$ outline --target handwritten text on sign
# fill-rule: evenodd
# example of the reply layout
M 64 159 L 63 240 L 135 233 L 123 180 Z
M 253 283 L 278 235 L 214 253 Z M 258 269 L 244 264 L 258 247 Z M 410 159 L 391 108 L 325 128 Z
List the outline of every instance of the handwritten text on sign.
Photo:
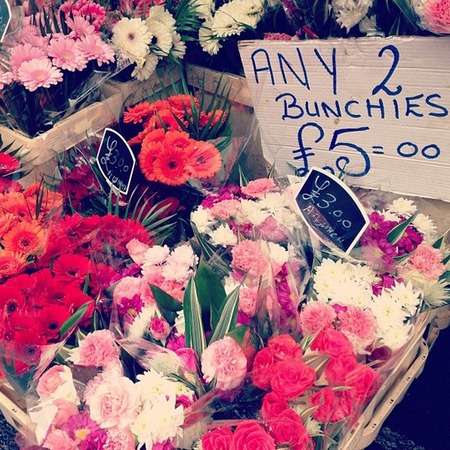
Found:
M 350 188 L 337 178 L 328 172 L 317 168 L 311 168 L 296 198 L 296 202 L 303 219 L 318 237 L 326 243 L 331 243 L 344 252 L 350 252 L 370 222 L 366 212 Z
M 128 193 L 136 162 L 136 159 L 131 149 L 125 139 L 113 129 L 106 128 L 103 135 L 96 161 L 100 170 L 108 184 L 113 188 L 126 195 Z
M 344 171 L 350 183 L 408 194 L 414 194 L 450 200 L 450 89 L 448 81 L 450 74 L 450 38 L 395 37 L 384 39 L 353 39 L 317 40 L 300 42 L 256 41 L 241 42 L 240 51 L 259 122 L 264 153 L 269 162 L 274 163 L 280 174 L 296 173 L 303 176 L 315 165 L 336 174 Z

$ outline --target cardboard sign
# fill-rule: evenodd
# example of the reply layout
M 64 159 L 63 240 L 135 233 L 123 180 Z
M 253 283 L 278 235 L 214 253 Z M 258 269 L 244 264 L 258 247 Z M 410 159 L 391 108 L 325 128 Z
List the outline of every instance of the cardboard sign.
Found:
M 336 177 L 325 171 L 318 168 L 311 168 L 297 196 L 296 201 L 303 219 L 311 230 L 325 243 L 334 245 L 348 254 L 355 245 L 370 222 L 368 215 L 351 189 Z
M 97 158 L 97 164 L 102 174 L 109 185 L 114 189 L 124 194 L 128 194 L 129 189 L 136 162 L 136 159 L 130 147 L 124 138 L 114 130 L 109 128 L 105 128 Z
M 385 38 L 336 39 L 300 41 L 240 41 L 240 52 L 259 123 L 264 154 L 269 163 L 274 164 L 280 175 L 295 174 L 303 176 L 315 165 L 336 174 L 343 172 L 347 183 L 394 192 L 450 200 L 450 57 L 450 37 L 391 37 Z
M 0 42 L 2 42 L 4 38 L 10 22 L 11 20 L 11 9 L 9 4 L 7 0 L 0 0 Z

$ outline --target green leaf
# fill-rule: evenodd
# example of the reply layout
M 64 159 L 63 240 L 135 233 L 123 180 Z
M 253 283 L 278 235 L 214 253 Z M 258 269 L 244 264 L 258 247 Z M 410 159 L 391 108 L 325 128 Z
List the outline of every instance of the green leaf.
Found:
M 418 213 L 416 212 L 408 218 L 408 219 L 394 227 L 388 234 L 387 237 L 387 241 L 392 244 L 395 245 L 400 240 L 408 226 L 413 222 L 416 217 Z
M 440 249 L 443 245 L 449 232 L 450 232 L 450 228 L 448 228 L 443 235 L 439 238 L 433 243 L 433 247 L 437 249 Z
M 251 330 L 250 329 L 247 325 L 240 325 L 235 328 L 228 333 L 227 335 L 231 337 L 237 342 L 241 345 L 243 344 L 247 330 Z
M 206 264 L 203 258 L 201 258 L 195 277 L 195 281 L 199 299 L 202 310 L 203 324 L 210 324 L 212 330 L 214 329 L 218 322 L 221 310 L 226 297 L 226 292 L 221 282 L 221 278 Z
M 238 168 L 239 176 L 239 185 L 240 187 L 244 187 L 248 184 L 249 180 L 245 174 L 241 166 L 239 164 Z
M 210 338 L 209 343 L 212 343 L 222 338 L 235 328 L 238 309 L 239 295 L 239 287 L 231 292 L 226 298 L 221 312 L 219 320 Z
M 412 25 L 417 29 L 418 19 L 418 18 L 414 11 L 411 7 L 410 2 L 407 0 L 393 0 L 393 1 L 400 10 L 403 15 L 410 23 Z
M 183 305 L 173 297 L 167 293 L 157 286 L 150 284 L 150 288 L 157 304 L 162 308 L 166 310 L 174 312 L 183 310 Z
M 206 341 L 202 321 L 201 307 L 199 302 L 194 280 L 190 279 L 185 292 L 183 304 L 185 323 L 185 335 L 187 347 L 192 348 L 197 354 L 199 359 L 206 347 Z
M 83 317 L 87 310 L 89 306 L 93 301 L 92 300 L 87 302 L 77 309 L 72 316 L 67 319 L 62 325 L 60 331 L 60 339 L 63 339 L 67 333 L 79 323 Z
M 440 281 L 446 282 L 450 282 L 450 270 L 448 270 L 442 274 L 439 278 Z

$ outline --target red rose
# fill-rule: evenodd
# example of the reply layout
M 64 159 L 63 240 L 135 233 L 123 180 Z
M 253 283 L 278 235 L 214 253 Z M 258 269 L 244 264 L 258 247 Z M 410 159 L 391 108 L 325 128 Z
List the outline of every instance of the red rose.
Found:
M 330 419 L 331 422 L 338 422 L 343 420 L 347 418 L 355 412 L 355 402 L 351 390 L 347 390 L 343 391 L 336 392 L 336 398 L 337 402 L 335 405 L 335 409 L 331 418 Z
M 311 346 L 311 350 L 316 350 L 323 354 L 327 354 L 332 357 L 336 357 L 340 355 L 351 355 L 354 353 L 353 346 L 347 337 L 342 333 L 332 328 L 326 328 L 321 331 L 314 340 Z
M 233 436 L 233 432 L 229 428 L 225 427 L 220 427 L 208 432 L 202 436 L 202 450 L 229 450 L 230 448 Z
M 273 370 L 272 368 L 275 362 L 273 353 L 272 349 L 268 348 L 264 348 L 256 354 L 253 364 L 252 371 L 252 380 L 254 385 L 259 388 L 267 391 L 270 387 Z
M 337 403 L 335 391 L 330 387 L 327 387 L 314 394 L 310 398 L 310 402 L 311 406 L 317 406 L 317 409 L 313 412 L 312 417 L 320 422 L 328 422 L 332 418 Z
M 261 413 L 264 419 L 266 420 L 278 417 L 283 411 L 289 408 L 289 406 L 285 398 L 281 396 L 274 392 L 270 392 L 264 396 L 261 409 Z
M 270 425 L 270 432 L 274 439 L 277 445 L 287 446 L 292 450 L 310 450 L 314 449 L 314 443 L 311 437 L 308 433 L 299 416 L 293 411 L 293 410 L 289 409 L 284 411 L 280 417 L 272 421 Z
M 299 344 L 295 342 L 291 335 L 287 334 L 283 334 L 272 338 L 268 341 L 268 346 L 273 352 L 275 360 L 278 361 L 295 358 L 301 358 L 303 353 L 302 349 Z
M 271 383 L 272 390 L 287 399 L 293 399 L 298 397 L 304 393 L 309 388 L 313 385 L 316 379 L 316 372 L 302 360 L 291 359 L 280 362 L 274 366 L 273 375 Z
M 378 387 L 378 373 L 373 369 L 367 365 L 359 364 L 355 369 L 347 374 L 345 381 L 345 385 L 353 388 L 354 390 L 353 394 L 358 401 L 363 402 L 371 396 L 375 391 Z
M 331 358 L 328 362 L 324 372 L 326 378 L 331 385 L 342 386 L 346 386 L 346 379 L 348 374 L 358 367 L 358 364 L 354 356 L 344 355 L 335 358 Z
M 273 438 L 255 421 L 246 421 L 237 426 L 233 436 L 231 448 L 230 450 L 275 450 L 276 446 Z

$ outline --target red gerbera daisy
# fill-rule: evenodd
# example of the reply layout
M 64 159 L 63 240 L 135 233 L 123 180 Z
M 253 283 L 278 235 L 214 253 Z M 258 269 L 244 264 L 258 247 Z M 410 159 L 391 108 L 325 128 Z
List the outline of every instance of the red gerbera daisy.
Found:
M 24 307 L 26 301 L 25 297 L 21 291 L 16 287 L 4 285 L 0 287 L 0 308 L 4 313 L 5 317 L 18 311 Z
M 19 289 L 26 299 L 30 299 L 30 298 L 36 287 L 36 279 L 32 275 L 26 274 L 22 274 L 8 279 L 4 286 L 11 286 L 16 287 Z
M 52 305 L 46 308 L 45 308 L 38 312 L 37 316 L 37 320 L 41 323 L 44 330 L 44 335 L 48 343 L 49 341 L 55 342 L 59 339 L 59 335 L 61 327 L 66 320 L 71 316 L 71 313 L 67 307 L 63 305 Z
M 53 274 L 61 281 L 83 284 L 90 270 L 90 259 L 84 256 L 73 254 L 66 254 L 59 257 L 53 264 Z
M 188 169 L 189 173 L 192 178 L 206 178 L 211 177 L 221 169 L 222 165 L 222 160 L 220 152 L 215 146 L 210 143 L 202 141 L 198 141 L 194 146 L 194 151 L 191 155 L 188 162 Z
M 164 146 L 162 149 L 153 165 L 154 174 L 157 181 L 168 185 L 179 186 L 186 182 L 189 178 L 189 173 L 186 167 L 189 155 L 187 155 L 184 148 Z
M 0 176 L 5 176 L 9 175 L 18 170 L 21 166 L 21 164 L 19 160 L 12 156 L 8 154 L 4 153 L 0 153 Z
M 192 116 L 192 102 L 197 110 L 199 109 L 199 100 L 191 95 L 183 94 L 177 94 L 179 95 L 174 95 L 168 98 L 168 101 L 174 113 L 180 116 L 186 116 L 186 112 L 190 116 Z

